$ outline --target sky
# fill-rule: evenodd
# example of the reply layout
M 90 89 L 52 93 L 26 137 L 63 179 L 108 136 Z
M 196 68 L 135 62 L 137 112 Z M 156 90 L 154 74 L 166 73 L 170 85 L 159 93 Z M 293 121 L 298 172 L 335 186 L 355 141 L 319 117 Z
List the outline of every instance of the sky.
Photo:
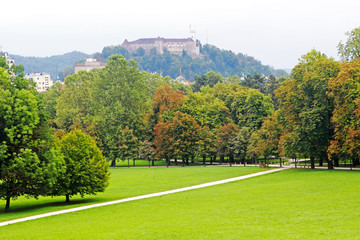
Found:
M 264 64 L 273 66 L 277 68 L 292 68 L 297 64 L 300 57 L 313 49 L 320 51 L 328 56 L 337 59 L 337 46 L 340 41 L 346 40 L 345 32 L 360 26 L 360 0 L 249 0 L 223 0 L 219 1 L 205 0 L 139 0 L 135 1 L 109 0 L 65 0 L 59 1 L 37 0 L 2 1 L 0 11 L 0 49 L 11 54 L 42 57 L 62 54 L 76 50 L 89 54 L 102 51 L 105 46 L 121 44 L 125 39 L 131 41 L 141 38 L 159 37 L 172 38 L 186 38 L 190 36 L 190 26 L 196 30 L 197 38 L 203 44 L 208 43 L 223 49 L 252 56 Z

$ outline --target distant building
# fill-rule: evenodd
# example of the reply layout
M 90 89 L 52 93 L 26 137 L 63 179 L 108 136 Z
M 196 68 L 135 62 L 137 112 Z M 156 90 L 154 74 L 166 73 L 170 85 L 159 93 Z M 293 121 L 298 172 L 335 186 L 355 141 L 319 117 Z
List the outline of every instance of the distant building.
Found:
M 98 62 L 96 59 L 92 58 L 88 57 L 84 63 L 76 63 L 74 66 L 74 72 L 77 73 L 80 71 L 89 71 L 95 68 L 104 68 L 106 65 L 106 63 Z
M 36 88 L 38 92 L 43 92 L 53 85 L 53 80 L 51 80 L 50 74 L 46 73 L 31 73 L 25 75 L 25 79 L 32 79 L 32 81 L 36 83 Z
M 144 49 L 145 54 L 150 54 L 150 52 L 155 50 L 157 54 L 163 55 L 165 49 L 173 54 L 182 55 L 184 51 L 188 55 L 193 58 L 201 57 L 199 44 L 196 41 L 196 35 L 195 31 L 191 31 L 191 38 L 177 39 L 155 38 L 142 38 L 135 41 L 130 42 L 125 39 L 121 46 L 128 50 L 128 51 L 132 53 L 136 52 L 140 48 Z
M 191 82 L 190 81 L 185 79 L 185 77 L 181 76 L 179 76 L 174 80 L 182 84 L 190 86 Z
M 15 62 L 10 56 L 9 58 L 8 53 L 4 52 L 0 52 L 0 56 L 1 56 L 5 57 L 6 61 L 6 63 L 9 67 L 10 69 L 14 64 L 15 66 Z

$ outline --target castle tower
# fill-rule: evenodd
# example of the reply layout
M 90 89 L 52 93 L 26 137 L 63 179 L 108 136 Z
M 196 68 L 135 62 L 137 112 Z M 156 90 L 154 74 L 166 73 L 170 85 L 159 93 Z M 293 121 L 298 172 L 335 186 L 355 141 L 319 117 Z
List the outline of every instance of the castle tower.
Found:
M 190 27 L 190 38 L 196 42 L 196 30 L 192 29 L 191 28 L 191 24 Z

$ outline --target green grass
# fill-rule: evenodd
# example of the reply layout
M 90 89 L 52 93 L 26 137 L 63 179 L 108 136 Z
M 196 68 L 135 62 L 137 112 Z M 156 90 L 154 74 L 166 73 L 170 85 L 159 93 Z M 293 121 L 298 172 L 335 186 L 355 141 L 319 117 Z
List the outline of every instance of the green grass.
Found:
M 130 202 L 73 213 L 67 214 L 1 227 L 0 238 L 13 239 L 360 239 L 360 203 L 360 188 L 357 184 L 360 180 L 360 172 L 293 169 L 267 175 L 231 183 L 154 198 Z
M 37 200 L 23 197 L 11 202 L 9 213 L 4 213 L 5 201 L 0 201 L 0 222 L 3 221 L 37 214 L 91 204 L 119 199 L 151 193 L 179 188 L 212 181 L 229 178 L 237 176 L 249 174 L 260 170 L 259 168 L 251 167 L 186 167 L 184 168 L 181 167 L 177 168 L 131 168 L 111 169 L 110 185 L 105 192 L 94 196 L 86 196 L 83 198 L 76 196 L 71 199 L 72 204 L 68 205 L 64 203 L 65 197 L 41 197 Z

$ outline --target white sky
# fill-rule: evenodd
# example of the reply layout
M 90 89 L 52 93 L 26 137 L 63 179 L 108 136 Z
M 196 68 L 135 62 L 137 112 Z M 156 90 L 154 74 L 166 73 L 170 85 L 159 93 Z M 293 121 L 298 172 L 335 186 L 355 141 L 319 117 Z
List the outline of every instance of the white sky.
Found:
M 337 45 L 340 40 L 345 40 L 345 32 L 360 26 L 360 0 L 344 0 L 340 1 L 330 0 L 220 0 L 216 1 L 210 0 L 180 0 L 176 1 L 168 0 L 117 0 L 64 0 L 60 1 L 40 0 L 8 0 L 0 4 L 0 47 L 9 53 L 27 56 L 49 56 L 68 52 L 76 50 L 88 53 L 100 52 L 104 46 L 121 44 L 125 38 L 131 41 L 140 38 L 147 37 L 184 38 L 189 36 L 189 25 L 196 27 L 197 37 L 203 44 L 207 43 L 215 45 L 222 49 L 231 50 L 236 53 L 240 52 L 252 56 L 266 64 L 279 68 L 291 68 L 297 64 L 299 57 L 314 48 L 324 53 L 328 56 L 337 57 Z

